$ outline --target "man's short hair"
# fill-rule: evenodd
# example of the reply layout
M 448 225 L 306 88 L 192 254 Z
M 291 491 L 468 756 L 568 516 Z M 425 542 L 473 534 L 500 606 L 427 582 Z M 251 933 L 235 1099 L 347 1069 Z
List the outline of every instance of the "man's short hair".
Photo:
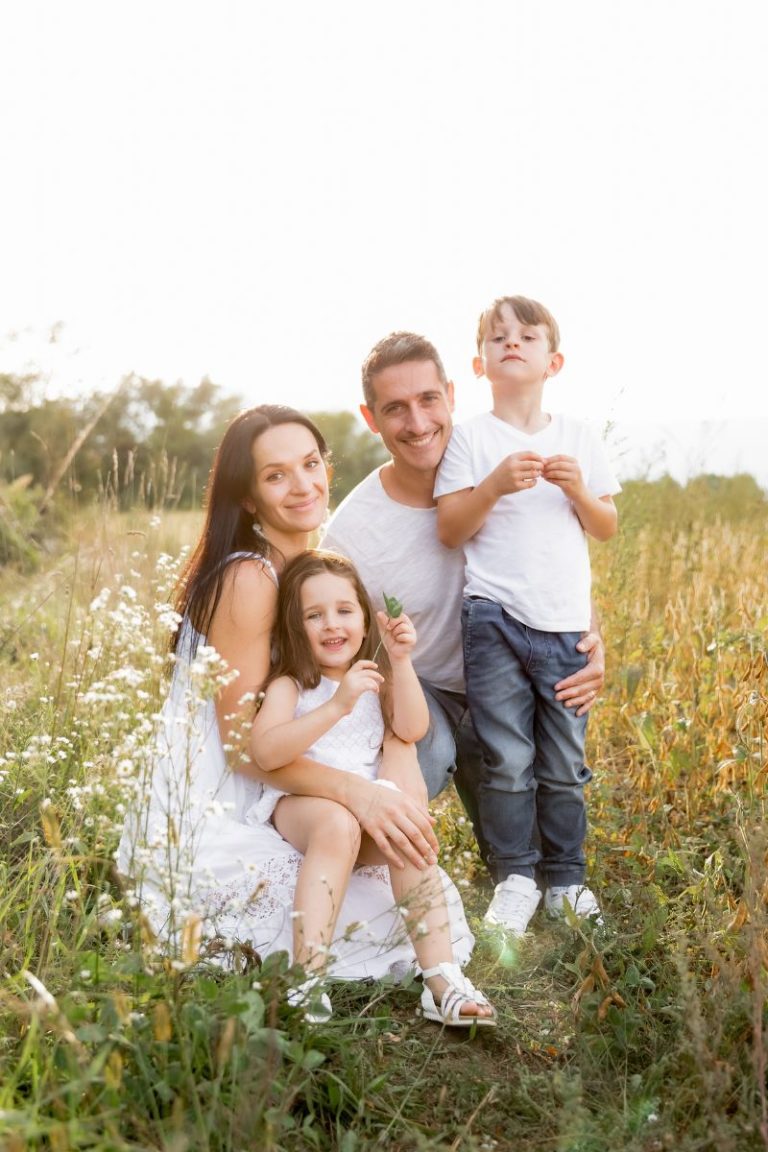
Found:
M 477 331 L 477 351 L 481 354 L 484 339 L 490 322 L 501 320 L 501 309 L 506 305 L 510 306 L 520 322 L 526 325 L 542 325 L 547 329 L 549 344 L 549 351 L 553 353 L 559 351 L 560 335 L 559 328 L 554 318 L 547 308 L 535 300 L 522 296 L 505 296 L 497 299 L 480 314 Z
M 362 366 L 362 386 L 366 406 L 373 411 L 376 399 L 373 381 L 376 375 L 390 367 L 411 361 L 434 362 L 441 384 L 447 388 L 447 378 L 444 367 L 435 347 L 425 337 L 409 332 L 394 332 L 377 343 L 368 355 Z

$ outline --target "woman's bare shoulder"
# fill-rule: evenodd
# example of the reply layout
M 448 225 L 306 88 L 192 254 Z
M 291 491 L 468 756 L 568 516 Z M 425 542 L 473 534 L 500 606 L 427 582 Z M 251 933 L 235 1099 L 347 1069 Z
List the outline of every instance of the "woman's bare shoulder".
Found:
M 277 598 L 277 589 L 274 577 L 261 559 L 256 557 L 235 561 L 229 564 L 224 576 L 220 598 L 211 625 L 211 637 L 219 635 L 222 629 L 237 632 L 241 630 L 248 636 L 263 632 L 269 633 L 273 624 Z
M 255 555 L 239 557 L 228 564 L 223 577 L 222 591 L 231 595 L 249 595 L 260 592 L 276 595 L 277 583 L 275 572 L 270 562 L 264 558 Z

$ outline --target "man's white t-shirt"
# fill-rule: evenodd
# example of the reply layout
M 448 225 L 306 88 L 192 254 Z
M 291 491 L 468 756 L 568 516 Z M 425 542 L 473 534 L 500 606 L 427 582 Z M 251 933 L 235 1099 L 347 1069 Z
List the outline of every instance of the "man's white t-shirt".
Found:
M 590 625 L 590 568 L 586 535 L 570 501 L 560 488 L 540 478 L 532 489 L 506 495 L 499 499 L 479 531 L 463 546 L 466 560 L 464 596 L 479 596 L 501 604 L 510 615 L 526 625 L 545 631 L 585 631 Z M 435 497 L 477 486 L 508 454 L 531 450 L 544 457 L 562 454 L 577 458 L 588 490 L 598 497 L 618 493 L 621 488 L 609 465 L 600 440 L 586 424 L 563 415 L 553 415 L 547 427 L 531 436 L 488 412 L 455 427 L 437 474 Z
M 461 634 L 461 607 L 464 578 L 464 558 L 461 549 L 448 550 L 440 544 L 437 534 L 437 508 L 417 508 L 401 504 L 391 499 L 384 490 L 378 469 L 364 479 L 345 499 L 333 515 L 323 535 L 321 546 L 349 557 L 356 566 L 375 607 L 383 610 L 383 593 L 397 597 L 414 624 L 418 637 L 413 661 L 416 672 L 421 678 L 437 687 L 464 692 L 463 658 Z

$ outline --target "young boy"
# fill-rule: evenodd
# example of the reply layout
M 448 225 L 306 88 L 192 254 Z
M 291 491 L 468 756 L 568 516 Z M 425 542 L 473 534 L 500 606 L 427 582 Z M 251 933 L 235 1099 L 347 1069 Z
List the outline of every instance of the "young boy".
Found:
M 594 893 L 584 886 L 586 820 L 584 786 L 592 775 L 583 758 L 587 714 L 580 717 L 555 699 L 554 685 L 584 664 L 575 644 L 590 624 L 590 567 L 585 533 L 604 541 L 617 531 L 617 513 L 611 496 L 621 489 L 607 463 L 598 439 L 580 421 L 542 411 L 543 384 L 563 367 L 557 323 L 544 306 L 523 296 L 498 298 L 480 317 L 474 372 L 490 381 L 494 409 L 455 428 L 437 475 L 438 529 L 442 543 L 452 549 L 464 545 L 466 566 L 462 617 L 467 695 L 472 720 L 484 752 L 484 773 L 478 789 L 478 817 L 498 883 L 485 920 L 522 936 L 541 899 L 534 876 L 537 870 L 545 885 L 545 907 L 551 916 L 563 915 L 565 897 L 578 916 L 601 919 Z M 538 821 L 541 852 L 531 841 Z

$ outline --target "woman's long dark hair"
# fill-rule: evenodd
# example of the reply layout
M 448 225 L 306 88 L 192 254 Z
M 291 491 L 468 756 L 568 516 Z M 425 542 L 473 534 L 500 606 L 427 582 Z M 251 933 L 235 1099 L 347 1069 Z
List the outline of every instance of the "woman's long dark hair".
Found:
M 221 596 L 228 557 L 235 552 L 245 552 L 274 561 L 276 552 L 262 534 L 253 531 L 254 516 L 242 506 L 251 496 L 254 467 L 252 445 L 268 428 L 291 423 L 302 425 L 313 435 L 323 460 L 328 458 L 328 450 L 324 437 L 311 420 L 293 408 L 281 405 L 261 405 L 240 413 L 230 424 L 217 450 L 209 478 L 205 500 L 206 518 L 200 538 L 182 572 L 174 594 L 174 606 L 181 615 L 186 615 L 199 634 L 206 636 Z M 175 651 L 179 636 L 178 632 L 171 645 Z

